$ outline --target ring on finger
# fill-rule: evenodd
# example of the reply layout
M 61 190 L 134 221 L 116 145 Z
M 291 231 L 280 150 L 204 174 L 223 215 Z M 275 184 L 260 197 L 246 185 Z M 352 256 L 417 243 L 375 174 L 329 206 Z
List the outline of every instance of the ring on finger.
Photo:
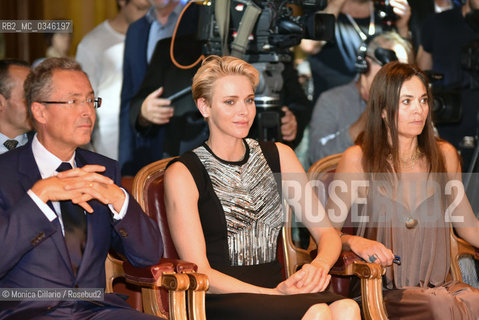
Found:
M 377 259 L 377 258 L 376 254 L 372 254 L 374 255 L 369 256 L 369 262 L 374 263 Z

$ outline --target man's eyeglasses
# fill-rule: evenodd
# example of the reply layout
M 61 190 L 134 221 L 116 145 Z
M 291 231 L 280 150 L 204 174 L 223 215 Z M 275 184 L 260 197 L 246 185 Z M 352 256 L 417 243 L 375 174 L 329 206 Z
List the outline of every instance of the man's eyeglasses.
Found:
M 88 98 L 83 100 L 71 99 L 73 100 L 63 101 L 38 101 L 39 103 L 46 104 L 66 104 L 70 106 L 74 106 L 76 105 L 85 103 L 92 107 L 96 109 L 100 108 L 102 102 L 102 98 L 98 97 L 96 98 Z

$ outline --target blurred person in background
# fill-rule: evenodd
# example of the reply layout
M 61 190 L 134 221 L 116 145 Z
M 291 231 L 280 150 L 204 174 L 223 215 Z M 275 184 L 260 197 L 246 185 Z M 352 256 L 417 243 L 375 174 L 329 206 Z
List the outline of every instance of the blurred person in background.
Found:
M 35 67 L 47 58 L 54 57 L 67 57 L 71 47 L 72 41 L 72 34 L 68 32 L 59 32 L 55 33 L 44 33 L 46 44 L 47 42 L 47 48 L 45 53 L 45 57 L 37 59 L 33 62 L 32 67 L 33 68 Z M 64 19 L 55 19 L 58 20 L 66 20 Z
M 387 9 L 393 12 L 382 18 L 372 0 L 331 0 L 323 12 L 334 14 L 336 18 L 335 31 L 335 40 L 328 42 L 302 39 L 301 48 L 310 55 L 308 59 L 312 72 L 314 87 L 313 104 L 322 92 L 337 86 L 349 83 L 356 76 L 355 63 L 358 50 L 363 42 L 376 34 L 389 30 L 396 30 L 400 36 L 407 38 L 410 34 L 408 25 L 411 13 L 407 0 L 390 0 Z
M 0 154 L 24 145 L 28 142 L 28 138 L 27 133 L 32 130 L 31 122 L 28 116 L 26 103 L 24 95 L 24 89 L 23 85 L 30 70 L 29 66 L 26 61 L 13 60 L 0 60 Z
M 149 0 L 117 0 L 118 13 L 114 18 L 106 20 L 91 31 L 82 39 L 77 48 L 76 59 L 88 75 L 93 88 L 96 95 L 103 98 L 102 108 L 97 110 L 97 121 L 92 138 L 92 144 L 95 151 L 116 160 L 118 159 L 120 98 L 125 37 L 129 25 L 145 15 L 150 6 Z
M 420 38 L 422 34 L 420 34 L 422 26 L 424 22 L 427 18 L 435 13 L 439 13 L 444 11 L 449 10 L 461 5 L 460 0 L 407 0 L 411 8 L 411 16 L 409 24 L 412 38 L 413 47 L 416 52 L 421 42 Z
M 187 1 L 183 0 L 150 0 L 151 7 L 145 16 L 130 25 L 126 35 L 123 68 L 123 80 L 121 92 L 119 158 L 122 175 L 133 175 L 152 159 L 161 159 L 163 155 L 163 135 L 156 135 L 154 139 L 142 136 L 136 132 L 130 123 L 130 110 L 132 99 L 138 94 L 147 73 L 147 67 L 151 63 L 157 43 L 163 39 L 171 38 L 180 14 Z M 197 20 L 185 17 L 183 19 L 185 26 L 179 29 L 179 35 L 186 33 L 196 32 Z M 161 116 L 170 119 L 173 115 L 172 108 L 161 108 Z
M 369 92 L 371 84 L 376 74 L 382 66 L 391 61 L 399 60 L 404 63 L 413 63 L 414 57 L 411 44 L 394 31 L 391 31 L 377 35 L 368 42 L 364 57 L 360 53 L 357 59 L 357 66 L 358 75 L 356 79 L 348 84 L 327 90 L 321 94 L 314 108 L 312 119 L 310 125 L 309 153 L 311 163 L 329 155 L 342 152 L 353 145 L 359 133 L 363 131 L 367 120 L 365 113 L 366 105 L 369 98 Z
M 464 145 L 464 141 L 477 135 L 478 121 L 477 121 L 479 93 L 479 63 L 477 58 L 479 54 L 478 50 L 479 44 L 479 0 L 465 0 L 464 5 L 439 13 L 432 15 L 424 22 L 421 32 L 421 41 L 417 55 L 417 64 L 423 70 L 430 71 L 438 80 L 432 81 L 434 97 L 437 102 L 434 109 L 433 118 L 441 138 L 447 140 L 460 150 L 463 157 L 463 169 L 467 170 L 471 157 L 472 150 L 470 150 Z

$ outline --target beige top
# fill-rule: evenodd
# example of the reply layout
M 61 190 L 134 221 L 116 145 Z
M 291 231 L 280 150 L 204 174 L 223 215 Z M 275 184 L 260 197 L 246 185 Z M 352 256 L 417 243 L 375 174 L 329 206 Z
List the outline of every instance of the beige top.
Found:
M 357 229 L 357 235 L 383 243 L 386 247 L 391 249 L 395 255 L 399 255 L 401 259 L 401 265 L 394 264 L 386 269 L 384 284 L 387 289 L 410 287 L 435 287 L 444 284 L 449 273 L 450 265 L 449 223 L 445 221 L 440 189 L 427 193 L 421 196 L 417 189 L 409 188 L 399 188 L 398 197 L 392 197 L 385 187 L 371 184 L 368 194 L 367 204 L 363 208 L 361 215 L 369 215 L 369 222 L 361 222 Z M 405 197 L 400 193 L 405 191 L 410 193 L 409 197 Z M 411 205 L 407 205 L 403 199 L 408 199 Z

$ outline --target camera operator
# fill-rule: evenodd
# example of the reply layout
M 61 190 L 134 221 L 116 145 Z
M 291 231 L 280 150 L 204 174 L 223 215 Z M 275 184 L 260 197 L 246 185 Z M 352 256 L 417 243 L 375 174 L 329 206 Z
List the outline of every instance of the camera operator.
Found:
M 368 42 L 366 51 L 361 51 L 357 58 L 357 63 L 358 78 L 348 84 L 331 89 L 322 93 L 315 105 L 310 125 L 309 154 L 311 163 L 329 155 L 343 152 L 349 147 L 353 145 L 357 137 L 364 129 L 367 119 L 364 112 L 369 98 L 370 87 L 373 79 L 382 66 L 392 61 L 398 60 L 403 63 L 413 63 L 414 57 L 411 44 L 402 38 L 395 31 L 391 31 L 377 35 Z
M 463 48 L 472 44 L 479 34 L 479 0 L 465 0 L 464 5 L 429 17 L 425 22 L 421 32 L 421 43 L 417 55 L 417 65 L 424 70 L 432 70 L 432 73 L 442 75 L 442 79 L 433 82 L 433 87 L 435 94 L 435 100 L 433 115 L 440 137 L 448 141 L 461 151 L 463 156 L 463 169 L 467 169 L 469 160 L 467 154 L 467 150 L 461 150 L 464 137 L 476 135 L 477 127 L 477 102 L 479 98 L 479 92 L 475 86 L 473 80 L 474 73 L 469 72 L 461 65 L 461 61 L 464 57 Z M 454 113 L 455 117 L 444 116 Z M 442 101 L 440 104 L 435 102 Z
M 201 144 L 208 136 L 207 126 L 197 109 L 189 93 L 172 101 L 169 97 L 191 85 L 191 80 L 200 65 L 189 68 L 180 68 L 174 63 L 170 54 L 170 45 L 173 38 L 167 37 L 157 42 L 155 49 L 152 53 L 141 84 L 130 100 L 129 117 L 130 126 L 134 132 L 134 137 L 139 141 L 145 141 L 149 143 L 137 144 L 135 153 L 131 156 L 135 161 L 126 162 L 122 172 L 128 174 L 135 174 L 142 166 L 165 157 L 176 156 Z M 281 75 L 284 85 L 279 98 L 282 119 L 278 119 L 279 139 L 293 147 L 299 143 L 304 128 L 311 112 L 311 104 L 304 94 L 298 82 L 296 70 L 289 63 L 284 63 L 285 67 Z M 179 26 L 177 35 L 174 44 L 174 57 L 180 65 L 194 65 L 194 61 L 202 55 L 202 43 L 197 39 L 198 19 L 201 15 L 201 6 L 194 4 L 187 8 Z M 163 0 L 164 3 L 182 3 L 186 1 L 172 0 Z
M 299 144 L 306 126 L 311 116 L 312 108 L 311 102 L 305 94 L 298 78 L 298 74 L 294 66 L 291 48 L 298 45 L 303 38 L 319 39 L 331 39 L 334 32 L 334 16 L 317 13 L 327 5 L 327 0 L 304 1 L 298 0 L 263 0 L 253 1 L 233 0 L 228 4 L 223 5 L 222 1 L 216 0 L 201 9 L 198 38 L 204 43 L 203 50 L 204 55 L 232 55 L 250 63 L 260 72 L 260 83 L 255 93 L 256 117 L 249 136 L 259 140 L 282 141 L 294 148 Z
M 335 41 L 325 42 L 310 40 L 302 40 L 301 49 L 310 55 L 309 60 L 311 67 L 314 85 L 313 103 L 319 97 L 320 93 L 331 88 L 351 82 L 356 75 L 355 64 L 358 49 L 363 41 L 386 29 L 390 29 L 394 23 L 394 29 L 404 38 L 409 37 L 409 28 L 408 24 L 411 13 L 407 0 L 391 0 L 386 11 L 387 15 L 382 17 L 374 5 L 375 1 L 367 0 L 331 0 L 323 12 L 334 14 L 336 18 L 335 30 Z

